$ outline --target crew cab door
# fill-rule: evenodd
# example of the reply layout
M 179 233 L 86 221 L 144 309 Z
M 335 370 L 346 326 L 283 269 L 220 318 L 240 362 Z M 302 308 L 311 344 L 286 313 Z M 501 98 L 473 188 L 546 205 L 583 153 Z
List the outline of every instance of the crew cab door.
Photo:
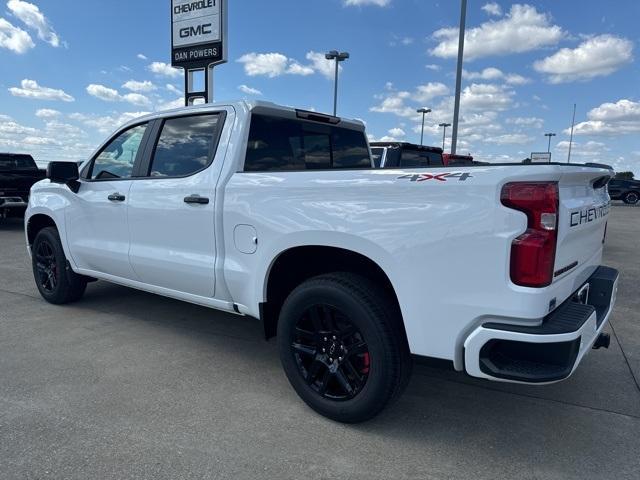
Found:
M 206 297 L 214 297 L 216 248 L 215 229 L 215 201 L 216 185 L 224 155 L 224 149 L 216 155 L 218 142 L 225 120 L 226 112 L 220 111 L 160 119 L 155 122 L 153 138 L 148 145 L 143 168 L 145 177 L 134 182 L 130 191 L 129 212 L 129 225 L 131 240 L 129 256 L 132 267 L 141 281 L 147 284 L 189 294 Z
M 83 170 L 80 188 L 65 210 L 65 221 L 69 250 L 74 261 L 79 268 L 103 273 L 127 279 L 135 279 L 135 275 L 129 262 L 129 238 L 127 208 L 130 190 L 147 138 L 147 124 L 143 123 L 129 128 L 116 134 L 89 163 Z

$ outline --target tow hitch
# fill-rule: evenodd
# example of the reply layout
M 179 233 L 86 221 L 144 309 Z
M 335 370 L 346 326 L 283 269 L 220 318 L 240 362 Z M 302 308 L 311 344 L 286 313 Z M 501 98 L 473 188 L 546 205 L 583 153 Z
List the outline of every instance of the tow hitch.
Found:
M 608 333 L 600 333 L 600 334 L 594 343 L 592 348 L 594 349 L 607 348 L 608 350 L 610 343 L 610 334 Z

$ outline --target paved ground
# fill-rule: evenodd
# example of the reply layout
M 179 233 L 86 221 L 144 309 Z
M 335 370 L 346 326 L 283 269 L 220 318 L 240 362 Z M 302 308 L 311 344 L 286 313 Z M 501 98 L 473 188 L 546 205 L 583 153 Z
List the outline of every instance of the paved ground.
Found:
M 640 299 L 640 208 L 614 207 L 609 225 L 606 263 L 622 270 L 618 307 L 612 319 L 612 346 L 589 355 L 573 378 L 555 386 L 530 388 L 477 381 L 460 374 L 420 364 L 405 395 L 391 410 L 365 425 L 345 426 L 323 419 L 304 406 L 289 386 L 280 368 L 275 344 L 262 341 L 257 322 L 99 282 L 89 286 L 85 300 L 69 307 L 52 307 L 40 299 L 33 284 L 19 221 L 0 223 L 0 479 L 242 478 L 483 479 L 609 479 L 640 478 Z

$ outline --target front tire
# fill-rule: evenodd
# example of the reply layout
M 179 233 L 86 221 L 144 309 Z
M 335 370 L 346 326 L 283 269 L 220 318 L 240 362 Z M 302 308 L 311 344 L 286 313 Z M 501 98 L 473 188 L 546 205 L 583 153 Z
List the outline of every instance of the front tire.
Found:
M 623 200 L 626 204 L 633 205 L 637 204 L 640 200 L 640 195 L 636 192 L 629 192 L 624 195 Z
M 38 232 L 32 246 L 32 265 L 35 282 L 40 294 L 47 302 L 60 305 L 72 302 L 82 298 L 88 282 L 86 278 L 73 272 L 69 266 L 56 228 L 52 227 L 47 227 Z
M 315 277 L 304 282 L 291 293 L 282 307 L 278 325 L 278 343 L 282 365 L 291 384 L 301 398 L 313 409 L 322 415 L 339 422 L 354 423 L 365 421 L 377 415 L 392 400 L 398 397 L 408 380 L 411 364 L 407 342 L 398 318 L 392 318 L 396 309 L 390 304 L 389 295 L 368 279 L 351 273 L 333 273 Z

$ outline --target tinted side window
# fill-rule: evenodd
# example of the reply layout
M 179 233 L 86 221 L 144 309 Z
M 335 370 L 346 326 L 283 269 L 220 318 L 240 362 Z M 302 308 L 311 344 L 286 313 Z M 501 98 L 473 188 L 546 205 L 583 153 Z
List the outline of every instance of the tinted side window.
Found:
M 401 158 L 400 166 L 404 168 L 405 167 L 429 167 L 429 159 L 427 154 L 425 153 L 413 150 L 403 150 Z
M 371 168 L 370 157 L 364 133 L 351 130 L 308 122 L 254 114 L 252 118 L 245 163 L 245 171 L 297 171 L 309 169 L 348 168 Z
M 401 167 L 413 167 L 418 168 L 432 166 L 443 166 L 444 164 L 443 159 L 441 154 L 434 152 L 410 150 L 403 150 L 401 160 Z
M 366 142 L 364 133 L 353 130 L 334 128 L 332 137 L 333 141 L 333 168 L 371 168 L 371 161 L 368 146 Z
M 28 155 L 4 155 L 0 154 L 0 169 L 5 171 L 16 170 L 21 170 L 36 169 L 37 167 L 32 157 Z
M 219 114 L 202 115 L 174 118 L 165 120 L 154 152 L 149 175 L 153 177 L 180 177 L 190 175 L 205 168 L 213 158 L 220 118 Z
M 123 132 L 113 139 L 101 152 L 95 159 L 93 163 L 88 178 L 97 180 L 127 178 L 131 178 L 134 165 L 147 125 L 143 124 L 131 128 Z

